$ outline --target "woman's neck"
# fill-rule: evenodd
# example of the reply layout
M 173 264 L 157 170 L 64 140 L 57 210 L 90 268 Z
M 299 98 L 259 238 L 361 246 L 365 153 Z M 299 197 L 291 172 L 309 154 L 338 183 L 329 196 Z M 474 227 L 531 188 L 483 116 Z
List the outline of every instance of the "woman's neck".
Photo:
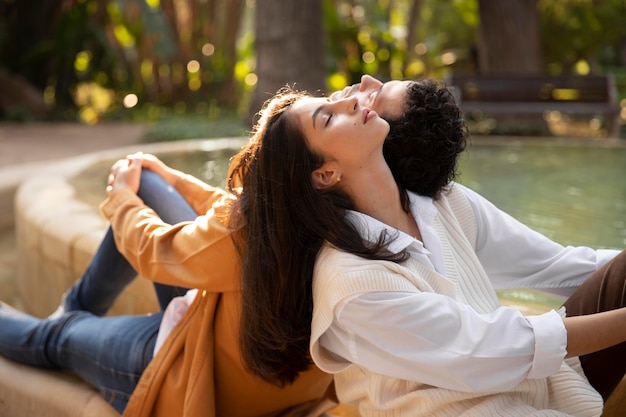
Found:
M 388 166 L 386 164 L 378 169 L 369 170 L 364 174 L 356 176 L 348 183 L 349 192 L 354 202 L 356 210 L 368 215 L 388 225 L 404 232 L 412 236 L 421 241 L 421 234 L 414 218 L 411 212 L 406 213 L 402 206 L 399 189 Z

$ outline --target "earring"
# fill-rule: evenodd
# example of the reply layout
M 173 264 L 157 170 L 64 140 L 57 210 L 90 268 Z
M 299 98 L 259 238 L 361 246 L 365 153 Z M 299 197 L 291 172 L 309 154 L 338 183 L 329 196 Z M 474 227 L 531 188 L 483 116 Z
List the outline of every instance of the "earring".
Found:
M 341 176 L 339 176 L 336 178 L 336 182 L 340 182 L 341 180 Z

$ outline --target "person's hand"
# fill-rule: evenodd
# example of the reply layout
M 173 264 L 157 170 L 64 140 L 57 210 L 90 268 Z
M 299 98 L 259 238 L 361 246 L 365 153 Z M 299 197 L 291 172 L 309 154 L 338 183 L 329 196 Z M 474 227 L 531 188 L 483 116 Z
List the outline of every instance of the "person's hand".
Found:
M 144 154 L 142 161 L 142 168 L 150 170 L 161 176 L 165 181 L 171 185 L 174 185 L 178 178 L 179 178 L 178 171 L 168 166 L 155 156 L 151 154 Z
M 142 167 L 143 155 L 141 152 L 136 154 L 127 156 L 127 158 L 118 160 L 112 167 L 107 181 L 106 194 L 109 196 L 115 192 L 122 189 L 129 189 L 135 193 L 138 191 L 140 183 L 140 176 Z

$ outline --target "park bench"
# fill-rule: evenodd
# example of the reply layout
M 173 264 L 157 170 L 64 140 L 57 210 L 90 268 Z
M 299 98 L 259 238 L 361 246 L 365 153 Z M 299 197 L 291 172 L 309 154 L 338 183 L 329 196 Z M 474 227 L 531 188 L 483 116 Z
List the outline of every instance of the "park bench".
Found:
M 580 76 L 560 75 L 495 75 L 453 74 L 446 82 L 454 88 L 461 108 L 467 116 L 487 115 L 496 117 L 501 116 L 530 116 L 545 115 L 549 110 L 571 115 L 603 116 L 607 136 L 613 138 L 619 137 L 620 122 L 619 124 L 620 107 L 613 74 Z

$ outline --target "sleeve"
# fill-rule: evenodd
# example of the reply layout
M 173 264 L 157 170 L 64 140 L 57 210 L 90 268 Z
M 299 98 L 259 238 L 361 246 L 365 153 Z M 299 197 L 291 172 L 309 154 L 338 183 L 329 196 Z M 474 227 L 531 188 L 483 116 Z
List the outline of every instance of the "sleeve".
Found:
M 333 323 L 320 339 L 322 347 L 333 354 L 377 373 L 453 390 L 472 392 L 502 391 L 512 388 L 526 378 L 544 378 L 558 371 L 566 354 L 566 332 L 561 316 L 554 311 L 538 316 L 525 318 L 517 309 L 502 307 L 489 314 L 479 314 L 468 306 L 440 294 L 391 292 L 360 295 L 335 309 Z
M 564 246 L 533 230 L 499 209 L 483 197 L 468 188 L 461 186 L 474 212 L 477 224 L 477 236 L 476 253 L 491 281 L 496 289 L 511 288 L 534 288 L 565 296 L 569 296 L 593 273 L 618 254 L 618 250 L 601 249 L 597 250 L 587 247 Z
M 197 213 L 206 213 L 214 203 L 228 195 L 228 193 L 220 188 L 211 186 L 200 180 L 188 174 L 181 173 L 177 181 L 174 185 L 176 189 L 192 207 Z
M 238 274 L 240 267 L 240 260 L 231 237 L 231 231 L 224 223 L 226 209 L 224 199 L 215 201 L 212 207 L 203 215 L 199 216 L 192 222 L 184 222 L 173 225 L 163 222 L 154 211 L 147 207 L 138 196 L 129 190 L 120 190 L 105 200 L 101 206 L 101 212 L 110 221 L 114 234 L 117 247 L 139 274 L 156 282 L 189 288 L 197 288 L 217 292 L 238 290 L 239 281 L 233 278 L 234 274 Z

